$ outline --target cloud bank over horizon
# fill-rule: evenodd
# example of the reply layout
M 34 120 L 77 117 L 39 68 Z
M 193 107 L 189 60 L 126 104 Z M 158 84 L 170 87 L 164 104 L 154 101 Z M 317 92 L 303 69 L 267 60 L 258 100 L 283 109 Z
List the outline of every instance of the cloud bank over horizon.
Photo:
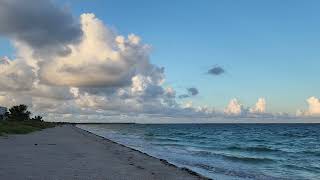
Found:
M 223 117 L 227 116 L 236 117 L 264 117 L 273 115 L 266 112 L 266 101 L 263 97 L 259 99 L 253 108 L 244 107 L 237 99 L 232 99 L 223 112 L 204 106 L 193 106 L 192 102 L 180 102 L 176 100 L 199 95 L 199 90 L 193 87 L 187 89 L 187 94 L 177 96 L 175 89 L 169 85 L 165 85 L 165 68 L 150 63 L 150 46 L 143 43 L 140 37 L 134 34 L 130 34 L 126 37 L 118 34 L 106 25 L 92 13 L 84 13 L 77 19 L 66 9 L 60 8 L 48 0 L 31 0 L 22 7 L 18 0 L 0 0 L 0 23 L 7 26 L 0 26 L 0 35 L 9 38 L 16 50 L 14 59 L 6 57 L 0 58 L 0 105 L 9 106 L 20 104 L 28 104 L 36 113 L 41 113 L 51 119 L 60 121 L 70 119 L 85 121 L 94 121 L 106 119 L 116 116 L 120 119 L 137 115 L 151 115 L 155 117 Z M 320 115 L 320 100 L 313 97 L 308 99 L 309 109 L 301 114 L 306 115 Z M 207 72 L 213 75 L 222 75 L 226 71 L 220 67 L 215 67 Z

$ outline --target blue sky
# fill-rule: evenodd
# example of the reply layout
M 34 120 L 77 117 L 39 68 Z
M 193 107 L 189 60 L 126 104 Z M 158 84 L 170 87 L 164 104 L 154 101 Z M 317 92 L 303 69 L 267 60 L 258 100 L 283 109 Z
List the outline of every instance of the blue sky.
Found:
M 197 105 L 207 105 L 222 109 L 226 106 L 231 98 L 237 98 L 247 106 L 253 106 L 259 97 L 265 97 L 267 102 L 267 111 L 272 112 L 287 112 L 294 113 L 297 109 L 306 107 L 305 100 L 311 96 L 320 97 L 320 84 L 318 83 L 320 59 L 320 20 L 319 1 L 296 1 L 292 0 L 274 1 L 244 1 L 227 1 L 217 1 L 209 0 L 193 1 L 189 0 L 161 1 L 139 0 L 135 1 L 123 0 L 93 0 L 89 1 L 59 0 L 60 3 L 68 6 L 76 17 L 85 12 L 93 12 L 100 19 L 110 27 L 114 28 L 119 34 L 128 34 L 133 33 L 141 37 L 145 43 L 152 45 L 151 61 L 155 64 L 165 67 L 167 84 L 171 85 L 181 94 L 185 93 L 185 88 L 194 87 L 199 88 L 199 95 L 190 99 Z M 220 76 L 211 76 L 205 73 L 214 65 L 222 66 L 227 72 Z M 12 50 L 6 40 L 0 39 L 0 55 L 12 54 Z

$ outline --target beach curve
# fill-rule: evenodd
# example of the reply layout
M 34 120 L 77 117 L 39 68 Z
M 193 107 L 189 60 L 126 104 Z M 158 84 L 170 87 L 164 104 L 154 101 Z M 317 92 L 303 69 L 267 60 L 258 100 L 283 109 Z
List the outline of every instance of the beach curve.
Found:
M 136 150 L 130 148 L 76 127 L 72 125 L 65 125 L 24 135 L 12 135 L 5 137 L 0 137 L 0 179 L 134 179 L 168 179 L 179 180 L 206 179 L 206 178 L 187 169 L 177 167 L 164 160 L 158 159 Z

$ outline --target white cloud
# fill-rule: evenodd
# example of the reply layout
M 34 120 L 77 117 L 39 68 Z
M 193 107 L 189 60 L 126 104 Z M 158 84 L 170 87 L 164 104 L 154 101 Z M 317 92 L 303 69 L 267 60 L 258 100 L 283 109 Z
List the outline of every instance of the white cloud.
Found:
M 188 101 L 183 104 L 183 108 L 188 109 L 194 108 L 193 107 L 193 102 L 192 101 Z
M 235 98 L 233 99 L 231 99 L 227 107 L 225 108 L 224 113 L 228 115 L 241 115 L 243 111 L 243 105 Z
M 266 102 L 264 98 L 259 98 L 256 103 L 254 107 L 246 107 L 242 104 L 235 98 L 233 99 L 231 99 L 229 103 L 225 109 L 224 110 L 224 114 L 228 116 L 247 117 L 270 117 L 274 116 L 274 114 L 268 113 L 266 111 Z
M 4 59 L 0 65 L 0 91 L 27 91 L 31 89 L 33 85 L 33 83 L 35 79 L 36 78 L 34 73 L 32 70 L 23 60 L 19 59 L 15 60 L 16 61 L 11 61 L 7 59 Z
M 131 34 L 126 38 L 111 30 L 92 14 L 82 14 L 80 19 L 83 36 L 79 42 L 66 45 L 72 52 L 63 55 L 48 53 L 43 57 L 45 51 L 41 51 L 41 56 L 36 56 L 34 46 L 19 40 L 19 38 L 11 39 L 16 49 L 16 59 L 10 60 L 6 57 L 1 59 L 0 68 L 0 104 L 8 106 L 23 103 L 32 106 L 33 109 L 39 112 L 46 112 L 50 118 L 54 116 L 51 114 L 99 114 L 102 116 L 113 114 L 131 113 L 162 114 L 173 114 L 177 111 L 183 111 L 175 101 L 175 90 L 170 87 L 164 87 L 163 83 L 165 80 L 164 69 L 151 64 L 149 58 L 150 46 L 141 43 L 141 38 L 133 34 Z
M 4 57 L 0 57 L 0 66 L 1 64 L 4 65 L 8 65 L 10 63 L 10 59 L 6 56 Z
M 250 108 L 250 112 L 253 113 L 266 113 L 266 102 L 264 98 L 259 98 L 254 107 L 252 108 Z
M 25 16 L 7 11 L 0 11 L 0 22 L 9 23 L 10 18 L 17 20 L 6 27 L 0 27 L 0 34 L 9 38 L 16 49 L 15 59 L 10 60 L 6 57 L 0 59 L 0 104 L 7 106 L 24 103 L 31 106 L 33 110 L 46 116 L 52 120 L 83 120 L 94 121 L 106 119 L 116 116 L 121 117 L 144 116 L 152 115 L 156 117 L 189 117 L 238 116 L 246 116 L 249 111 L 236 99 L 232 99 L 225 109 L 224 114 L 206 106 L 193 107 L 192 102 L 187 102 L 180 104 L 176 101 L 176 91 L 168 85 L 164 86 L 165 78 L 164 68 L 150 64 L 150 46 L 143 43 L 139 36 L 130 33 L 127 37 L 118 34 L 109 28 L 93 14 L 82 14 L 78 20 L 73 18 L 69 12 L 60 9 L 49 1 L 41 0 L 31 0 L 26 7 L 22 7 L 19 1 L 0 0 L 0 4 L 7 3 L 8 8 L 17 7 L 25 12 Z M 250 113 L 265 113 L 265 99 L 260 98 L 254 108 L 250 109 Z M 200 92 L 195 88 L 188 88 L 188 96 L 194 96 Z M 23 29 L 14 32 L 8 31 L 15 28 L 18 22 L 23 22 Z M 56 21 L 53 27 L 51 23 L 40 23 L 48 18 Z M 42 16 L 33 21 L 32 15 Z M 312 107 L 310 111 L 316 112 Z M 42 31 L 47 32 L 38 35 Z
M 308 109 L 306 111 L 300 110 L 297 111 L 297 116 L 320 116 L 320 99 L 315 97 L 311 97 L 306 100 L 306 101 L 308 104 Z
M 103 24 L 103 22 L 96 18 L 94 14 L 83 14 L 80 18 L 84 35 L 80 43 L 78 44 L 68 46 L 72 50 L 69 55 L 56 57 L 51 61 L 41 64 L 39 75 L 42 82 L 53 85 L 66 86 L 89 87 L 108 87 L 129 85 L 131 82 L 131 78 L 138 74 L 155 78 L 157 71 L 157 67 L 149 63 L 149 46 L 141 43 L 140 39 L 138 36 L 131 34 L 126 38 L 118 35 Z

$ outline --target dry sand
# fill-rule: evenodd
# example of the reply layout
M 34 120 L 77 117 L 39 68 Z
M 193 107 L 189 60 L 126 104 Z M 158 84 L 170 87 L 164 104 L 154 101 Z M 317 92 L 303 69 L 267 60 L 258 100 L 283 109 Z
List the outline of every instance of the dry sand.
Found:
M 187 170 L 178 168 L 164 161 L 149 156 L 145 154 L 100 137 L 70 125 L 66 125 L 61 127 L 57 127 L 24 135 L 10 135 L 7 137 L 0 137 L 0 180 L 36 179 L 47 180 L 64 179 L 106 179 L 111 180 L 126 179 L 147 180 L 151 179 L 176 180 L 202 179 L 201 177 Z

